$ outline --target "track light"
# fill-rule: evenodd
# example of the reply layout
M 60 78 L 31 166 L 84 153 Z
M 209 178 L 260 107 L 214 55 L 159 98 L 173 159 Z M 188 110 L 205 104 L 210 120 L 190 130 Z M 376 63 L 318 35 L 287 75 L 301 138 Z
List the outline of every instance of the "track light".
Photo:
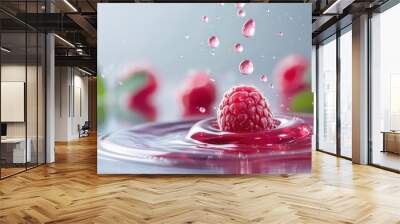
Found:
M 79 70 L 84 73 L 90 76 L 92 76 L 92 73 L 89 72 L 85 70 L 78 67 L 78 71 Z
M 10 53 L 12 51 L 4 47 L 1 47 L 1 51 L 3 51 L 7 53 Z
M 327 8 L 322 14 L 326 15 L 331 14 L 342 14 L 344 9 L 353 3 L 356 0 L 337 0 Z
M 65 4 L 67 4 L 74 12 L 78 12 L 78 10 L 67 0 L 63 0 Z
M 75 45 L 65 39 L 60 36 L 56 34 L 53 35 L 58 38 L 58 39 L 62 41 L 66 44 L 73 48 L 75 48 Z

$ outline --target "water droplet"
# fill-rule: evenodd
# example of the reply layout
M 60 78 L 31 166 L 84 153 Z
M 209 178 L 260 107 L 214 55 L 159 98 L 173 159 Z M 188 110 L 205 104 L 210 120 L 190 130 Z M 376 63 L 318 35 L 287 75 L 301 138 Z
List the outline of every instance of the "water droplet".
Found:
M 267 75 L 261 75 L 260 80 L 264 82 L 267 82 L 268 80 L 268 79 Z
M 270 9 L 267 9 L 266 12 L 268 15 L 270 13 Z
M 183 58 L 185 57 L 182 55 L 180 55 L 181 60 Z
M 185 39 L 190 39 L 190 36 L 189 35 L 185 35 Z
M 272 84 L 270 84 L 270 88 L 274 89 L 274 85 Z
M 237 11 L 237 16 L 241 17 L 241 18 L 245 17 L 246 14 L 244 10 L 242 9 L 241 9 Z
M 289 20 L 293 21 L 293 17 L 289 17 Z
M 283 32 L 279 32 L 276 34 L 280 37 L 283 37 L 284 35 L 284 33 Z
M 218 38 L 215 36 L 211 36 L 208 40 L 208 44 L 211 48 L 215 48 L 219 46 L 219 42 L 220 43 Z
M 236 3 L 235 6 L 237 9 L 242 9 L 245 5 L 245 3 Z
M 214 56 L 215 56 L 215 52 L 211 52 L 211 55 Z
M 209 20 L 208 16 L 202 16 L 202 21 L 207 23 Z
M 234 48 L 235 52 L 239 53 L 243 52 L 243 47 L 240 43 L 236 43 L 234 46 Z
M 215 79 L 211 78 L 210 79 L 211 82 L 215 82 Z
M 242 34 L 246 37 L 248 38 L 254 36 L 255 33 L 255 29 L 256 25 L 254 20 L 252 19 L 248 19 L 250 20 L 247 20 L 244 24 L 242 28 Z
M 252 73 L 254 69 L 253 63 L 249 60 L 247 59 L 245 60 L 244 60 L 240 63 L 239 68 L 240 73 L 244 75 L 248 75 Z
M 199 112 L 204 113 L 206 112 L 206 109 L 203 107 L 199 107 Z
M 276 56 L 272 56 L 272 59 L 275 60 L 276 60 Z
M 119 82 L 119 85 L 122 86 L 123 84 L 123 82 Z
M 217 3 L 221 6 L 224 6 L 224 3 Z

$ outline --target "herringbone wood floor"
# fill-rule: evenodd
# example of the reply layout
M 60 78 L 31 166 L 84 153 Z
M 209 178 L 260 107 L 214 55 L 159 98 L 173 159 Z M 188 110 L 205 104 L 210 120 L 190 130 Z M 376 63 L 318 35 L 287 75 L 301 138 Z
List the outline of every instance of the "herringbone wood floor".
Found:
M 318 152 L 313 154 L 313 174 L 272 176 L 124 176 L 114 175 L 100 176 L 96 174 L 96 139 L 92 137 L 80 141 L 57 145 L 57 163 L 40 167 L 7 179 L 0 181 L 0 223 L 174 223 L 317 223 L 400 223 L 400 175 L 375 168 L 366 166 L 353 165 L 348 161 Z

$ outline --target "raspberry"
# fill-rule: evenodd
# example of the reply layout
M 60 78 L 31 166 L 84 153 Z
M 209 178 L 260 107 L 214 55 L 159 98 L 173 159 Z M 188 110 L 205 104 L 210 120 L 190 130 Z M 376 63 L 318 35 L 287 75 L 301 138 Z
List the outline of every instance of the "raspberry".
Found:
M 277 64 L 276 74 L 281 92 L 283 97 L 288 98 L 286 97 L 291 97 L 296 94 L 304 90 L 308 87 L 306 81 L 306 77 L 309 64 L 307 59 L 301 55 L 295 54 L 294 55 L 290 55 L 285 58 Z
M 157 110 L 152 97 L 158 89 L 158 85 L 156 73 L 150 69 L 146 68 L 141 68 L 134 66 L 128 68 L 126 72 L 123 75 L 120 80 L 121 85 L 117 88 L 117 96 L 120 100 L 121 108 L 124 108 L 124 115 L 129 117 L 129 119 L 140 117 L 140 120 L 152 121 L 156 120 L 157 116 Z
M 216 88 L 215 83 L 211 80 L 211 76 L 207 72 L 201 71 L 195 71 L 188 76 L 184 83 L 183 88 L 180 94 L 180 98 L 183 109 L 183 116 L 186 117 L 191 116 L 208 115 L 213 112 L 212 107 L 215 101 L 216 97 Z
M 218 117 L 218 123 L 221 130 L 232 132 L 254 132 L 268 130 L 275 128 L 275 125 L 273 115 L 270 110 L 269 106 L 264 97 L 255 87 L 249 86 L 237 86 L 226 92 L 222 101 L 219 106 Z

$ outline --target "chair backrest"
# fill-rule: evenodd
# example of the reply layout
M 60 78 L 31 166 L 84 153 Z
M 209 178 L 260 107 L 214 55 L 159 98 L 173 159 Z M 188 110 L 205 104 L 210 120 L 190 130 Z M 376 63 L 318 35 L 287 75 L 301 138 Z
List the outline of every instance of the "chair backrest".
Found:
M 82 128 L 89 128 L 90 127 L 89 123 L 90 125 L 89 121 L 85 121 L 84 126 L 83 124 Z

